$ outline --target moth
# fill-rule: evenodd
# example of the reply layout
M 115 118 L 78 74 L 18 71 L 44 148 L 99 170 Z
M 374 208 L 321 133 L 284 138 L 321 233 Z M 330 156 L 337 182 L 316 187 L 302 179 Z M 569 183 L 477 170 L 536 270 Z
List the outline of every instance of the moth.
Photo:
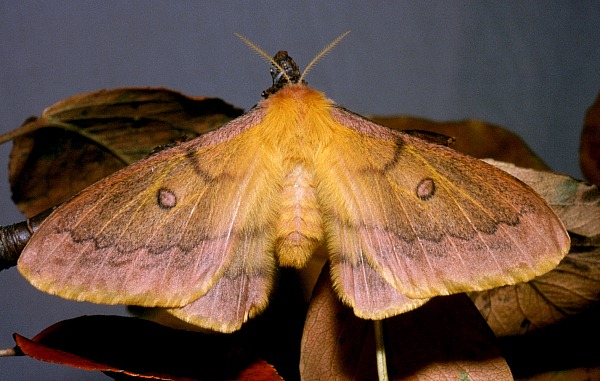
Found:
M 32 237 L 17 263 L 21 274 L 40 290 L 69 299 L 99 303 L 162 307 L 186 322 L 221 332 L 235 332 L 246 320 L 265 310 L 278 266 L 303 268 L 317 249 L 327 251 L 336 294 L 361 318 L 381 319 L 414 309 L 434 296 L 486 289 L 527 280 L 553 269 L 569 250 L 569 238 L 564 227 L 543 199 L 525 184 L 502 171 L 479 160 L 458 153 L 448 147 L 379 125 L 338 105 L 305 83 L 304 75 L 342 36 L 321 52 L 302 74 L 285 50 L 270 59 L 273 84 L 251 110 L 214 131 L 149 156 L 92 185 L 54 211 Z

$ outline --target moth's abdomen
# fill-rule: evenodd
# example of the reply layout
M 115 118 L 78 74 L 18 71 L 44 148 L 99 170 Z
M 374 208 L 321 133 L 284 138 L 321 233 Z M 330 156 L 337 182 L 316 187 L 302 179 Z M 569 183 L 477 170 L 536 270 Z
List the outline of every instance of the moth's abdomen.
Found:
M 307 170 L 302 164 L 298 163 L 292 169 L 285 178 L 282 189 L 280 211 L 277 222 L 275 248 L 276 254 L 280 265 L 300 268 L 304 266 L 312 253 L 321 243 L 323 239 L 323 226 L 316 193 L 313 171 Z

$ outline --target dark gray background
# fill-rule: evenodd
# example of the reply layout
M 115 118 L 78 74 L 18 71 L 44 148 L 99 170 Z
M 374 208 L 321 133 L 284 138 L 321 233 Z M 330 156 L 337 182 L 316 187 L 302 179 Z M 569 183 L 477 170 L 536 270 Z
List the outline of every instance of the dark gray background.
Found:
M 259 100 L 261 91 L 271 84 L 267 65 L 232 34 L 239 31 L 271 54 L 286 48 L 302 67 L 330 41 L 350 28 L 353 32 L 309 73 L 308 81 L 338 103 L 358 113 L 385 114 L 410 114 L 437 119 L 477 118 L 500 124 L 518 133 L 554 169 L 579 178 L 578 141 L 584 114 L 600 89 L 600 6 L 597 2 L 479 2 L 286 2 L 214 2 L 69 1 L 39 2 L 17 1 L 0 3 L 0 132 L 18 127 L 28 115 L 39 115 L 45 107 L 71 95 L 100 89 L 128 86 L 164 86 L 192 95 L 216 96 L 247 109 Z M 14 345 L 10 334 L 15 331 L 30 337 L 47 326 L 62 319 L 92 313 L 124 313 L 123 307 L 106 307 L 66 301 L 35 291 L 13 269 L 0 273 L 0 348 Z M 107 379 L 101 374 L 87 373 L 22 358 L 0 359 L 0 380 L 56 380 Z M 1 225 L 17 222 L 22 218 L 11 202 L 6 172 L 10 143 L 0 147 Z

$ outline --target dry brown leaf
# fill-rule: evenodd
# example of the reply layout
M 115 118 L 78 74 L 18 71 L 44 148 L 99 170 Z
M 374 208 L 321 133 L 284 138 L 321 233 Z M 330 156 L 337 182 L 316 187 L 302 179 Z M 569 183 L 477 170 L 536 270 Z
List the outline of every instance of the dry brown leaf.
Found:
M 600 186 L 600 92 L 595 101 L 587 111 L 580 139 L 580 163 L 581 169 L 586 179 L 595 184 Z
M 383 321 L 387 357 L 390 379 L 395 380 L 504 380 L 512 379 L 511 372 L 496 346 L 495 338 L 473 305 L 464 294 L 435 298 L 418 309 Z M 318 281 L 308 313 L 303 334 L 300 368 L 303 380 L 376 380 L 376 373 L 373 322 L 355 317 L 351 309 L 342 305 L 332 288 L 327 266 Z
M 374 337 L 372 333 L 372 322 L 357 318 L 351 309 L 342 305 L 337 295 L 333 292 L 331 282 L 325 266 L 318 281 L 313 290 L 313 297 L 307 313 L 301 344 L 300 371 L 302 380 L 306 381 L 315 380 L 371 380 L 376 378 Z
M 67 199 L 90 184 L 131 163 L 145 157 L 157 147 L 187 140 L 218 127 L 228 120 L 240 115 L 242 111 L 216 98 L 188 97 L 172 90 L 147 88 L 122 88 L 124 89 L 105 90 L 74 96 L 47 108 L 39 118 L 30 118 L 18 129 L 0 137 L 0 143 L 14 138 L 9 167 L 11 187 L 14 201 L 28 218 Z
M 388 117 L 372 116 L 371 119 L 380 124 L 398 130 L 425 130 L 456 138 L 451 147 L 460 152 L 479 158 L 492 158 L 496 160 L 513 163 L 517 166 L 542 170 L 549 168 L 526 144 L 519 136 L 499 126 L 478 120 L 472 120 L 439 122 L 417 117 L 401 116 Z

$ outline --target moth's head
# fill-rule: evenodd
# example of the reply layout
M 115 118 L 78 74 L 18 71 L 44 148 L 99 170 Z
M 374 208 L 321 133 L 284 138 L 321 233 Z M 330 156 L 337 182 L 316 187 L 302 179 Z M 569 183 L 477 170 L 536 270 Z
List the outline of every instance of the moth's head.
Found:
M 288 55 L 287 51 L 279 51 L 273 58 L 272 64 L 270 69 L 270 73 L 273 81 L 273 85 L 261 93 L 262 97 L 266 98 L 270 95 L 275 93 L 287 84 L 290 83 L 307 83 L 302 79 L 302 75 L 296 62 Z
M 279 65 L 272 65 L 270 71 L 273 81 L 273 85 L 277 85 L 281 83 L 297 83 L 301 78 L 301 74 L 298 66 L 293 59 L 289 56 L 287 51 L 279 51 L 273 58 L 274 62 Z

